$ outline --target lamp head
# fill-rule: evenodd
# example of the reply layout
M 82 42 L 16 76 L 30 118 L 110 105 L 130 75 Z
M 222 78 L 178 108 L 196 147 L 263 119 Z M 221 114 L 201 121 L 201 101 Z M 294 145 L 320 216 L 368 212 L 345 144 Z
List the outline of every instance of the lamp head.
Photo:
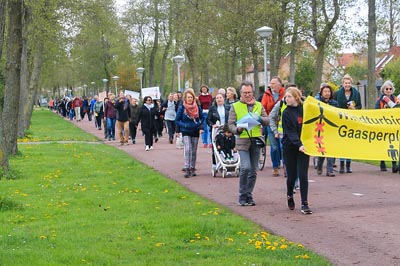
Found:
M 173 57 L 174 62 L 180 65 L 185 59 L 185 57 L 181 55 L 176 55 L 178 56 Z
M 265 38 L 269 37 L 273 31 L 273 29 L 269 27 L 265 26 L 262 27 L 257 29 L 256 30 L 256 31 L 259 35 L 260 37 Z

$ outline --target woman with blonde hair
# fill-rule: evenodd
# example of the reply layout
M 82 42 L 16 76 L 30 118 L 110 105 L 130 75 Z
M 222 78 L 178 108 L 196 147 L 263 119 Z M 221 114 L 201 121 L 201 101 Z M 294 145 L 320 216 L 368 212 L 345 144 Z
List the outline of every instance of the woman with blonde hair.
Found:
M 203 131 L 203 126 L 204 122 L 202 114 L 202 110 L 200 106 L 196 103 L 196 97 L 193 90 L 189 89 L 184 92 L 182 100 L 182 104 L 180 105 L 176 114 L 175 122 L 176 126 L 176 134 L 182 133 L 184 148 L 184 167 L 185 171 L 184 176 L 186 178 L 193 176 L 196 176 L 195 170 L 197 155 L 197 150 L 200 133 L 204 132 Z
M 228 87 L 226 90 L 226 97 L 225 104 L 229 106 L 237 101 L 238 101 L 238 97 L 236 89 L 232 87 Z
M 300 183 L 301 207 L 301 212 L 304 214 L 313 214 L 308 203 L 308 176 L 309 156 L 305 152 L 305 148 L 300 138 L 302 129 L 303 117 L 303 108 L 302 95 L 301 91 L 294 87 L 289 87 L 285 93 L 286 109 L 283 111 L 282 116 L 283 136 L 282 141 L 284 161 L 285 161 L 287 174 L 287 203 L 290 210 L 294 210 L 295 206 L 295 202 L 293 196 L 293 192 L 295 185 L 295 181 L 298 176 Z
M 352 86 L 353 80 L 349 74 L 345 74 L 342 79 L 342 84 L 338 90 L 335 95 L 335 99 L 338 103 L 338 107 L 344 109 L 349 109 L 353 110 L 362 108 L 361 99 L 360 94 L 356 88 Z M 351 164 L 351 159 L 340 158 L 340 168 L 339 173 L 344 174 L 346 165 L 346 173 L 352 173 Z

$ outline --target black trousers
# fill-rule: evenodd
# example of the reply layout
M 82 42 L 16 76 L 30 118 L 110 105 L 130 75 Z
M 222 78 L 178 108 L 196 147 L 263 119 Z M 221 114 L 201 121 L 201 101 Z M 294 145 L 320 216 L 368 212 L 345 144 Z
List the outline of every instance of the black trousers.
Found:
M 283 147 L 283 156 L 285 161 L 287 177 L 287 195 L 293 198 L 293 190 L 295 185 L 295 181 L 297 177 L 299 177 L 300 185 L 300 190 L 302 205 L 304 202 L 308 202 L 308 174 L 309 160 L 309 156 L 301 152 L 296 148 L 287 148 Z
M 131 140 L 135 140 L 136 139 L 137 131 L 136 125 L 136 121 L 130 121 L 129 124 L 129 128 L 131 139 Z

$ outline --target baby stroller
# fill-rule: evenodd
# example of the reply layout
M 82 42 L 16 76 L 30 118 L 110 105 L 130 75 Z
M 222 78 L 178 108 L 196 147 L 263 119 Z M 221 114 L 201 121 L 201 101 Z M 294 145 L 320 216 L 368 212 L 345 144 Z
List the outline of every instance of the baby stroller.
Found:
M 239 176 L 240 157 L 238 152 L 233 153 L 233 160 L 225 160 L 224 156 L 220 154 L 217 148 L 216 139 L 217 135 L 222 131 L 222 126 L 217 126 L 219 127 L 213 127 L 212 130 L 212 143 L 216 164 L 215 168 L 213 165 L 212 170 L 212 176 L 215 177 L 218 172 L 221 173 L 223 178 L 224 178 L 229 175 L 234 175 Z

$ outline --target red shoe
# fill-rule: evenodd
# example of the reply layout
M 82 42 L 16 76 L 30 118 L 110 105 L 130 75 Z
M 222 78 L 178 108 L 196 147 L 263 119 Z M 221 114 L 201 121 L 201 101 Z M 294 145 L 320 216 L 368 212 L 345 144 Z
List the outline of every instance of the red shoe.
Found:
M 212 144 L 209 144 L 208 147 L 211 148 L 212 148 Z
M 203 144 L 203 148 L 207 148 L 207 144 Z

